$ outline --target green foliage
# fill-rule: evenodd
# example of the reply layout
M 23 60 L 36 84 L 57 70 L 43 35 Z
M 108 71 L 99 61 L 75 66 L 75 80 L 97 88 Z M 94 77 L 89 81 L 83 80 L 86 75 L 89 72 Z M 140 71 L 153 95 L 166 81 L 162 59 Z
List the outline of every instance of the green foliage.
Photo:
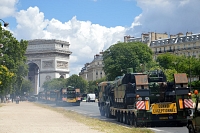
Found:
M 104 81 L 106 81 L 106 77 L 103 77 L 103 78 L 95 80 L 96 81 L 89 81 L 88 83 L 88 87 L 86 91 L 86 93 L 97 93 L 98 87 L 98 83 L 100 83 Z
M 32 89 L 32 85 L 31 81 L 24 79 L 22 81 L 22 86 L 20 91 L 15 94 L 17 94 L 22 96 L 23 94 L 24 96 L 24 91 L 26 93 L 30 93 L 34 91 L 33 87 Z
M 164 72 L 166 76 L 168 82 L 170 82 L 174 81 L 174 74 L 178 72 L 174 69 L 165 69 Z
M 46 90 L 60 90 L 61 88 L 65 88 L 66 86 L 66 80 L 62 78 L 56 78 L 49 81 L 46 81 L 44 82 L 42 87 Z
M 126 73 L 127 68 L 133 68 L 134 72 L 141 71 L 141 69 L 140 65 L 143 64 L 144 66 L 149 63 L 152 62 L 152 52 L 151 50 L 147 45 L 140 42 L 131 42 L 129 43 L 118 43 L 109 47 L 104 53 L 103 56 L 104 67 L 104 71 L 106 75 L 108 80 L 112 80 L 116 77 L 123 74 L 124 73 Z
M 168 53 L 164 54 L 162 54 L 157 57 L 157 60 L 156 60 L 163 69 L 170 69 L 175 67 L 175 64 L 176 60 L 175 55 Z
M 0 65 L 0 93 L 2 93 L 6 90 L 3 89 L 8 87 L 10 82 L 12 82 L 13 76 L 14 78 L 14 73 L 10 72 L 6 66 L 2 65 Z
M 13 36 L 10 32 L 2 28 L 0 23 L 0 44 L 3 44 L 4 46 L 4 47 L 0 49 L 0 53 L 3 53 L 4 56 L 0 58 L 0 63 L 7 67 L 9 72 L 14 73 L 14 77 L 12 78 L 13 79 L 8 81 L 5 83 L 10 85 L 10 87 L 9 87 L 6 85 L 1 87 L 2 92 L 8 92 L 13 90 L 4 90 L 9 88 L 12 86 L 14 90 L 18 89 L 20 90 L 23 78 L 24 77 L 26 76 L 28 71 L 26 63 L 26 58 L 25 53 L 29 42 L 22 40 L 20 42 L 15 38 Z M 2 75 L 0 75 L 0 76 L 4 76 Z
M 68 78 L 66 82 L 66 86 L 72 86 L 76 88 L 80 88 L 81 93 L 85 92 L 88 86 L 88 82 L 81 77 L 75 74 L 72 75 Z

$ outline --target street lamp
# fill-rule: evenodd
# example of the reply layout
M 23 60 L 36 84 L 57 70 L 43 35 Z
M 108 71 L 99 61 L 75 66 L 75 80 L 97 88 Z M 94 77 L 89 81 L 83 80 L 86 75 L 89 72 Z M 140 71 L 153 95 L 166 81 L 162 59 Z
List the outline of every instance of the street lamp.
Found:
M 4 25 L 4 27 L 6 27 L 10 24 L 6 22 L 1 19 L 0 20 L 3 21 Z
M 190 91 L 191 89 L 191 61 L 190 57 L 191 57 L 189 52 L 188 51 L 189 63 L 189 74 L 190 82 L 189 80 L 190 84 Z

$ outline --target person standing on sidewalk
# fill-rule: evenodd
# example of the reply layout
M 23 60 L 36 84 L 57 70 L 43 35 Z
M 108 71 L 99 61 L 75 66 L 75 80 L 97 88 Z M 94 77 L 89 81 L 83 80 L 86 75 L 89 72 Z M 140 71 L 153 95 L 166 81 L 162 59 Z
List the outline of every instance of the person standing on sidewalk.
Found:
M 20 100 L 19 96 L 16 96 L 16 104 L 19 104 L 19 100 Z

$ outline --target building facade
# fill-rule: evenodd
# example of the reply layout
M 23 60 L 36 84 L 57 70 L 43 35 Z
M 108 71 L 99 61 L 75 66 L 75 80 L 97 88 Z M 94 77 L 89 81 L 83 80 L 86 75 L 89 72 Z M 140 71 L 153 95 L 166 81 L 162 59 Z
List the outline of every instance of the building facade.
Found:
M 80 76 L 84 79 L 88 81 L 95 81 L 95 80 L 103 78 L 105 75 L 104 71 L 103 70 L 103 52 L 99 52 L 101 53 L 94 55 L 94 58 L 92 62 L 90 63 L 86 63 L 79 74 L 79 76 Z
M 124 42 L 142 42 L 146 44 L 152 49 L 153 53 L 153 58 L 156 59 L 159 54 L 162 54 L 167 52 L 170 53 L 178 55 L 183 55 L 188 56 L 199 57 L 200 53 L 200 33 L 194 34 L 192 32 L 188 32 L 184 35 L 183 33 L 179 33 L 175 35 L 169 35 L 165 33 L 159 33 L 149 32 L 151 33 L 142 34 L 141 37 L 136 38 L 128 36 L 125 36 L 124 38 Z
M 156 40 L 155 41 L 151 41 L 150 46 L 154 54 L 154 59 L 156 59 L 159 54 L 162 54 L 167 52 L 170 53 L 182 56 L 182 55 L 187 56 L 192 56 L 198 58 L 200 54 L 200 33 L 196 34 L 194 34 L 187 32 L 186 35 L 184 35 L 180 33 L 176 35 L 171 35 L 169 38 Z

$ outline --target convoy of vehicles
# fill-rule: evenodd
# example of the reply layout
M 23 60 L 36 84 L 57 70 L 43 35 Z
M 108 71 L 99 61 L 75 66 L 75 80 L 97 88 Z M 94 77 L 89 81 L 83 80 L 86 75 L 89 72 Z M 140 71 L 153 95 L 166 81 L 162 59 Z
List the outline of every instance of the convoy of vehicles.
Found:
M 184 127 L 187 123 L 188 110 L 193 109 L 193 103 L 191 97 L 190 89 L 188 87 L 188 82 L 187 75 L 183 73 L 184 74 L 174 74 L 174 82 L 170 83 L 166 82 L 166 77 L 162 71 L 152 71 L 145 74 L 143 73 L 133 73 L 130 68 L 128 73 L 123 76 L 118 77 L 113 81 L 107 81 L 103 82 L 98 85 L 99 93 L 99 100 L 98 104 L 101 116 L 111 117 L 115 117 L 118 121 L 126 124 L 130 124 L 136 126 L 146 125 L 150 125 L 154 123 L 173 123 Z
M 56 103 L 56 105 L 71 105 L 80 106 L 81 99 L 80 90 L 80 89 L 72 87 L 73 86 L 69 86 L 66 88 L 62 88 L 59 90 L 43 91 L 38 93 L 39 100 L 43 101 L 47 103 Z
M 195 133 L 200 131 L 200 109 L 198 105 L 200 98 L 196 96 L 196 107 L 193 112 L 193 103 L 191 95 L 191 91 L 188 85 L 188 79 L 186 74 L 182 73 L 174 74 L 174 82 L 167 82 L 165 74 L 161 70 L 150 71 L 142 73 L 133 73 L 133 69 L 129 68 L 126 75 L 125 73 L 123 76 L 119 76 L 113 81 L 105 81 L 98 84 L 98 105 L 101 116 L 105 116 L 108 118 L 116 118 L 117 121 L 125 124 L 137 126 L 143 126 L 155 124 L 174 124 L 178 126 L 187 126 L 190 133 Z M 75 88 L 71 86 L 66 87 L 59 90 L 43 91 L 38 94 L 38 99 L 44 101 L 48 103 L 52 102 L 58 105 L 73 105 L 80 106 L 81 98 L 80 89 Z M 95 102 L 96 96 L 91 93 L 86 95 L 86 102 Z
M 198 94 L 198 92 L 196 89 L 194 92 L 195 96 L 196 94 L 195 99 L 195 106 L 193 110 L 190 110 L 189 114 L 191 119 L 188 120 L 187 128 L 188 128 L 189 133 L 200 133 L 200 98 Z

